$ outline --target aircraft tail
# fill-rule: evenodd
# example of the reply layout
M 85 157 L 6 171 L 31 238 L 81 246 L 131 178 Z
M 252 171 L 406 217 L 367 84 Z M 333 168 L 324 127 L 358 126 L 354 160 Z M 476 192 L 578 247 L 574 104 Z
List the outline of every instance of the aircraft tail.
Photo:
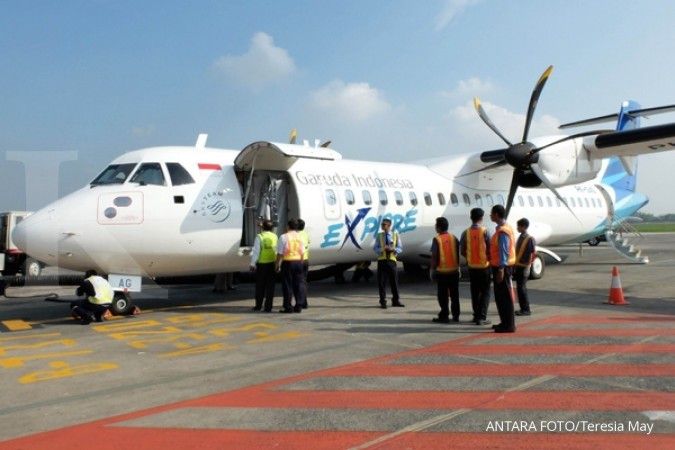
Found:
M 637 157 L 611 157 L 606 170 L 602 177 L 602 183 L 611 186 L 617 191 L 622 191 L 635 192 L 637 173 Z M 639 128 L 640 122 L 640 116 L 631 114 L 631 112 L 640 111 L 640 105 L 634 101 L 626 101 L 622 103 L 618 116 L 616 131 L 624 131 Z

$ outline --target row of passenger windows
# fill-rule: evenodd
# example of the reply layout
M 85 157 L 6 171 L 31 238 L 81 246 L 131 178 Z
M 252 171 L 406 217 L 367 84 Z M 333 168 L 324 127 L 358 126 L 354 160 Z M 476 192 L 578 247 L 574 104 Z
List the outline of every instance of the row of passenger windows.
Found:
M 506 205 L 503 194 L 490 195 L 474 194 L 472 198 L 468 193 L 461 193 L 461 202 L 468 207 L 472 205 L 490 207 L 496 204 Z M 559 199 L 546 196 L 518 195 L 514 203 L 521 207 L 544 207 L 544 204 L 548 207 L 563 207 L 562 203 Z M 604 207 L 599 199 L 579 196 L 564 198 L 570 207 Z M 325 198 L 328 205 L 335 205 L 338 201 L 336 192 L 328 188 L 325 192 Z M 355 194 L 351 189 L 344 191 L 346 205 L 354 205 L 357 201 Z M 389 204 L 388 192 L 380 189 L 377 194 L 379 204 L 385 206 Z M 374 202 L 370 191 L 364 189 L 361 193 L 361 198 L 364 205 L 370 205 Z M 404 195 L 399 191 L 394 191 L 393 200 L 398 207 L 405 204 Z M 417 195 L 414 191 L 408 191 L 408 203 L 412 206 L 417 206 L 419 202 Z M 430 206 L 434 204 L 434 197 L 431 193 L 425 192 L 422 197 L 425 205 Z M 437 204 L 442 206 L 446 205 L 446 197 L 442 192 L 435 195 Z M 459 194 L 451 193 L 449 199 L 452 206 L 458 206 L 460 202 Z
M 163 171 L 160 163 L 150 162 L 152 163 L 142 163 L 134 173 L 129 182 L 144 185 L 154 185 L 165 186 L 167 185 Z M 91 183 L 92 186 L 97 185 L 122 184 L 124 183 L 137 165 L 136 163 L 127 163 L 125 164 L 114 164 L 110 165 L 98 176 Z M 179 163 L 171 162 L 167 162 L 166 167 L 173 186 L 192 184 L 194 180 L 187 170 Z

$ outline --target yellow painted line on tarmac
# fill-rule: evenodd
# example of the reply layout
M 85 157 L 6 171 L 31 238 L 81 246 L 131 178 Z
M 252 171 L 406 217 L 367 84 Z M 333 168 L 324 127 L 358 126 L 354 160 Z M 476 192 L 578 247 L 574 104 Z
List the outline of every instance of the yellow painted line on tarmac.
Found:
M 18 319 L 16 320 L 9 320 L 1 321 L 2 326 L 5 330 L 10 332 L 17 331 L 22 331 L 34 329 L 31 324 L 23 320 Z
M 57 332 L 53 333 L 45 333 L 39 334 L 23 335 L 3 337 L 0 337 L 0 343 L 19 340 L 30 339 L 35 339 L 60 336 L 61 334 Z

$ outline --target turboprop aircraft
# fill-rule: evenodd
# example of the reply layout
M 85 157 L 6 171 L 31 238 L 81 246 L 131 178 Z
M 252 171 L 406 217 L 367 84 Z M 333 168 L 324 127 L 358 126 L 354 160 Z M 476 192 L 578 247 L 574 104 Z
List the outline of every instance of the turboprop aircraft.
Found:
M 428 265 L 436 216 L 447 217 L 453 234 L 459 235 L 468 225 L 469 210 L 476 206 L 488 209 L 497 202 L 506 206 L 510 223 L 525 215 L 530 221 L 530 232 L 539 243 L 538 252 L 557 256 L 545 247 L 566 242 L 581 242 L 610 229 L 633 214 L 649 200 L 635 190 L 637 155 L 675 149 L 675 123 L 639 128 L 639 117 L 675 110 L 675 106 L 641 109 L 635 102 L 624 102 L 618 114 L 567 124 L 573 126 L 616 120 L 616 128 L 529 139 L 529 130 L 538 99 L 552 70 L 550 66 L 537 82 L 530 99 L 522 139 L 514 145 L 487 117 L 478 98 L 474 103 L 480 118 L 505 142 L 506 148 L 465 155 L 451 156 L 418 163 L 373 162 L 345 159 L 327 144 L 254 142 L 240 151 L 206 148 L 206 135 L 201 135 L 193 147 L 156 147 L 129 152 L 115 159 L 88 185 L 47 206 L 25 219 L 15 230 L 13 240 L 34 258 L 51 265 L 82 271 L 92 268 L 108 275 L 114 288 L 120 292 L 113 307 L 118 313 L 132 306 L 123 292 L 140 291 L 141 277 L 175 276 L 246 270 L 259 218 L 271 218 L 281 234 L 289 217 L 303 217 L 310 235 L 311 265 L 346 263 L 374 259 L 372 248 L 382 218 L 391 218 L 405 249 L 401 259 L 405 265 Z M 540 277 L 544 266 L 541 257 L 533 264 L 533 276 Z

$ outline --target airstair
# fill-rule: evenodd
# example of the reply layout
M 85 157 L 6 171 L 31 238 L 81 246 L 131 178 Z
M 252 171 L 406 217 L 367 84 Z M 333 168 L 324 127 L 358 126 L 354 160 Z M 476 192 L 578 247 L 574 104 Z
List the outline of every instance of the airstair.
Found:
M 631 224 L 627 222 L 622 222 L 612 230 L 608 230 L 605 234 L 608 243 L 621 255 L 632 262 L 640 264 L 645 264 L 649 263 L 649 257 L 642 254 L 642 250 L 638 245 L 644 238 L 642 234 Z

